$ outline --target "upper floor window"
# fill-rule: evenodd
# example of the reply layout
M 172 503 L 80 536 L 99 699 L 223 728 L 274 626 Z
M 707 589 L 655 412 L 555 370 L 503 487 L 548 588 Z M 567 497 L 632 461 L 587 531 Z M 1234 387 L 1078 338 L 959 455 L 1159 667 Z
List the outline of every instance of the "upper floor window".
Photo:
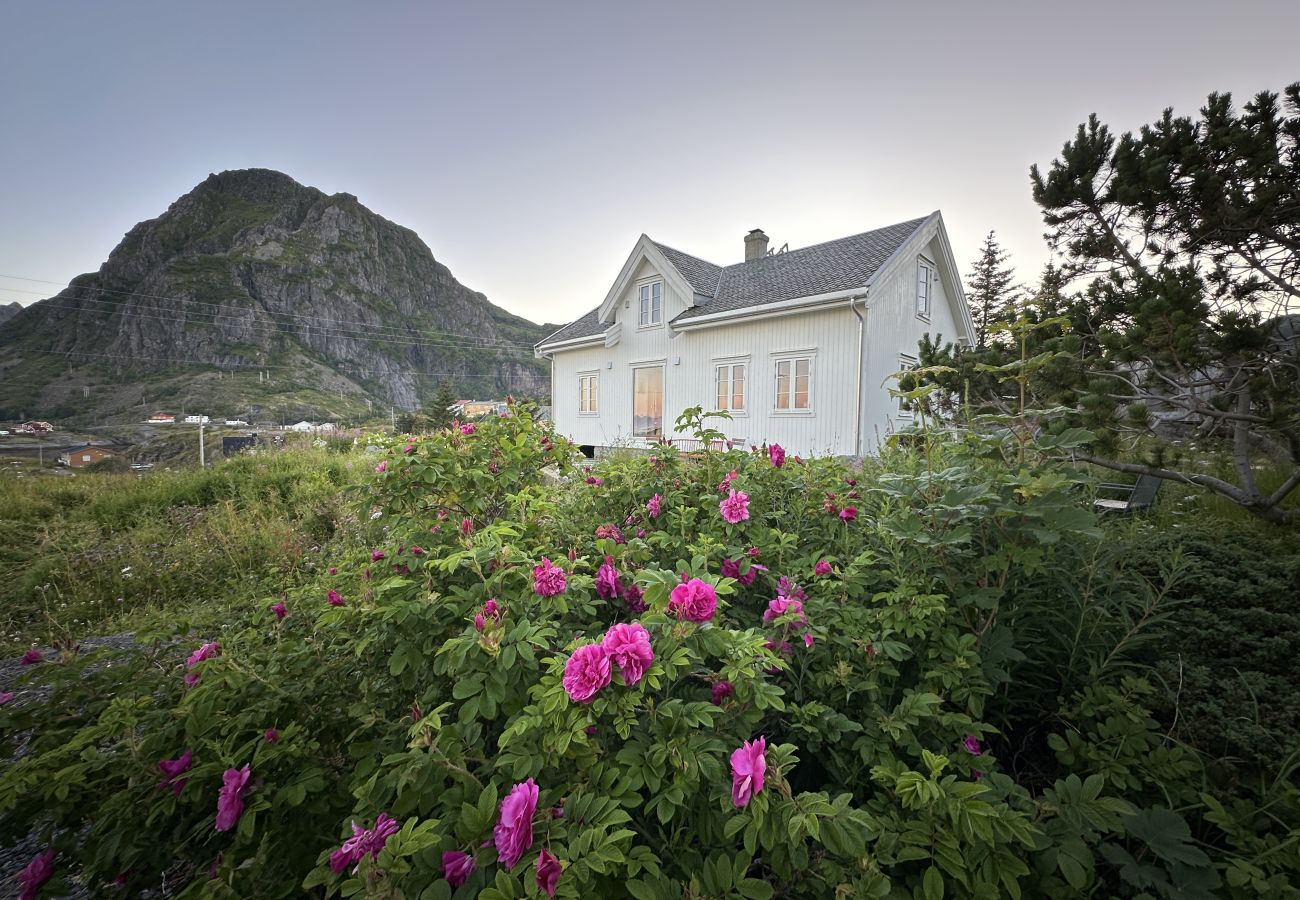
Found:
M 918 260 L 917 273 L 916 308 L 916 314 L 920 317 L 929 319 L 931 312 L 931 303 L 934 275 L 934 268 L 933 263 L 921 256 Z
M 742 363 L 715 365 L 715 389 L 716 409 L 721 411 L 740 412 L 745 411 L 746 365 Z
M 598 414 L 598 375 L 593 373 L 578 375 L 579 385 L 579 414 Z
M 640 306 L 639 325 L 643 327 L 647 326 L 658 325 L 662 323 L 662 282 L 655 282 L 641 285 L 639 289 Z
M 811 410 L 811 357 L 792 357 L 778 360 L 776 364 L 776 379 L 775 406 L 776 410 L 799 411 Z

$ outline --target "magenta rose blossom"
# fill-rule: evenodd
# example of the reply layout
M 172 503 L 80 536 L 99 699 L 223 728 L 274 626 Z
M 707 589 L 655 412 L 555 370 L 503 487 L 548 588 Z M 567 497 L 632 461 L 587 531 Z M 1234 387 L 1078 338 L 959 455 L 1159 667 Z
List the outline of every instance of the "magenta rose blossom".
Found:
M 820 577 L 831 574 L 832 570 L 831 566 L 827 560 L 819 560 L 816 564 L 814 569 L 815 575 Z
M 41 888 L 52 876 L 56 850 L 51 848 L 33 857 L 29 863 L 18 876 L 18 881 L 20 885 L 20 900 L 35 900 L 39 894 Z
M 768 447 L 769 457 L 772 465 L 777 468 L 781 468 L 784 464 L 786 455 L 784 449 L 778 444 L 774 443 Z
M 724 559 L 721 565 L 720 574 L 724 577 L 739 579 L 740 575 L 740 570 L 739 561 L 730 559 Z
M 646 504 L 646 509 L 648 516 L 652 519 L 657 518 L 661 513 L 661 507 L 662 499 L 659 494 L 655 494 Z
M 219 795 L 217 815 L 215 821 L 215 830 L 219 832 L 227 831 L 234 827 L 244 809 L 242 796 L 251 777 L 250 765 L 246 764 L 242 769 L 227 769 L 223 775 L 223 785 Z
M 719 507 L 723 519 L 730 524 L 736 524 L 749 518 L 748 501 L 748 496 L 745 492 L 729 489 L 728 496 L 722 500 Z
M 729 682 L 723 680 L 713 684 L 711 688 L 711 701 L 714 705 L 721 706 L 724 700 L 730 697 L 734 694 L 734 686 Z
M 786 596 L 780 596 L 771 600 L 762 617 L 764 622 L 770 622 L 789 613 L 795 615 L 796 621 L 801 624 L 807 624 L 807 618 L 803 611 L 802 603 L 797 599 Z
M 271 728 L 264 731 L 264 741 L 269 744 L 274 744 L 278 742 L 279 736 L 278 730 Z
M 453 888 L 459 888 L 466 882 L 475 869 L 476 865 L 473 857 L 462 851 L 445 851 L 442 856 L 442 862 L 443 876 Z
M 385 473 L 387 468 L 386 461 L 382 461 L 375 467 L 374 471 L 379 474 Z
M 964 738 L 963 745 L 966 750 L 973 755 L 981 755 L 982 749 L 979 740 L 975 735 L 967 734 Z
M 638 683 L 653 661 L 654 656 L 648 631 L 639 623 L 625 624 L 612 625 L 602 640 L 601 646 L 611 660 L 617 664 L 626 685 L 630 687 Z
M 681 620 L 703 623 L 712 619 L 716 610 L 717 600 L 715 589 L 708 583 L 697 578 L 693 578 L 674 587 L 668 605 L 668 611 Z
M 855 520 L 857 516 L 857 509 L 854 507 L 844 507 L 839 514 L 840 518 L 846 523 Z
M 372 562 L 377 562 L 385 558 L 386 554 L 381 550 L 374 550 L 371 554 L 371 558 Z
M 343 606 L 345 602 L 341 594 L 335 590 L 330 590 L 327 595 L 328 602 L 332 606 Z
M 26 666 L 41 663 L 43 660 L 42 652 L 38 649 L 32 648 L 25 653 L 21 659 L 21 665 Z
M 187 658 L 186 667 L 191 670 L 200 663 L 206 660 L 220 655 L 219 642 L 209 642 L 204 644 Z M 199 677 L 196 673 L 190 672 L 185 675 L 184 681 L 187 686 L 192 686 L 198 683 Z
M 287 608 L 284 602 L 277 602 L 270 607 L 278 620 L 283 620 L 287 614 Z
M 358 862 L 368 854 L 375 860 L 385 846 L 388 838 L 400 830 L 396 821 L 385 813 L 380 812 L 373 829 L 362 829 L 354 820 L 352 823 L 353 837 L 344 842 L 340 848 L 331 855 L 329 865 L 335 873 L 342 873 L 349 865 Z
M 161 760 L 157 763 L 157 767 L 165 776 L 158 786 L 161 789 L 172 789 L 175 795 L 179 795 L 187 782 L 187 779 L 181 779 L 177 777 L 192 767 L 193 752 L 187 749 L 181 756 L 173 760 Z
M 571 700 L 581 703 L 588 703 L 602 689 L 610 683 L 612 675 L 610 657 L 600 644 L 586 644 L 577 648 L 566 663 L 562 683 Z
M 745 743 L 734 751 L 730 758 L 733 779 L 732 792 L 732 804 L 738 808 L 745 807 L 755 795 L 762 791 L 767 764 L 765 757 L 765 738 L 761 737 Z
M 604 563 L 598 570 L 596 580 L 596 592 L 599 597 L 606 600 L 614 598 L 618 593 L 619 585 L 618 572 L 614 566 L 612 557 L 606 555 Z
M 0 705 L 6 704 L 14 698 L 15 694 L 12 692 L 0 692 Z
M 555 897 L 555 892 L 562 870 L 558 859 L 543 847 L 536 863 L 536 885 L 551 898 Z
M 534 591 L 538 596 L 545 597 L 555 596 L 565 592 L 567 584 L 564 570 L 553 564 L 549 559 L 544 557 L 541 563 L 533 568 L 534 584 Z
M 514 867 L 533 844 L 533 818 L 538 800 L 539 790 L 532 778 L 516 784 L 501 804 L 499 818 L 494 828 L 494 842 L 501 864 L 508 869 Z

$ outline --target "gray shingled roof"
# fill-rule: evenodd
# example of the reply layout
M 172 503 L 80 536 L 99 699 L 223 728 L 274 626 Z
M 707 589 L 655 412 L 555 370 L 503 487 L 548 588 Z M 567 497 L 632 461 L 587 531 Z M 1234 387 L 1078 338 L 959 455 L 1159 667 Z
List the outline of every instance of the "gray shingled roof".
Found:
M 922 217 L 872 231 L 724 267 L 717 265 L 655 242 L 656 246 L 689 283 L 698 296 L 699 305 L 690 308 L 673 319 L 674 323 L 688 321 L 695 317 L 865 286 L 867 282 L 902 244 L 907 241 L 929 217 Z M 545 344 L 602 334 L 608 326 L 597 321 L 596 309 L 539 342 Z

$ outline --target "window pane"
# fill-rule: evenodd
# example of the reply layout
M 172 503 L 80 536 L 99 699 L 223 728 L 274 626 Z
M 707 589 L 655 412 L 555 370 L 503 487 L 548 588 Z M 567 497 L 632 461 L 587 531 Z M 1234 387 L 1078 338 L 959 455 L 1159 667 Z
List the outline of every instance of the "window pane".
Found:
M 715 368 L 716 390 L 716 409 L 721 410 L 727 409 L 727 404 L 728 386 L 726 377 L 727 367 L 721 366 Z
M 579 380 L 580 406 L 580 412 L 583 412 L 587 411 L 587 381 L 585 377 L 580 377 Z
M 745 387 L 745 366 L 743 365 L 736 365 L 732 367 L 732 389 L 733 393 L 732 400 L 732 410 L 743 410 L 745 407 L 744 397 Z
M 657 292 L 652 302 L 651 323 L 659 323 L 661 320 L 661 300 Z
M 651 287 L 653 297 L 656 301 L 660 300 L 662 293 L 662 283 L 656 282 Z
M 780 361 L 777 366 L 776 405 L 778 409 L 790 409 L 790 361 Z
M 590 376 L 589 381 L 589 412 L 598 412 L 597 400 L 598 384 L 598 380 L 597 376 Z
M 806 358 L 802 358 L 795 361 L 796 376 L 807 377 L 809 370 L 810 360 Z

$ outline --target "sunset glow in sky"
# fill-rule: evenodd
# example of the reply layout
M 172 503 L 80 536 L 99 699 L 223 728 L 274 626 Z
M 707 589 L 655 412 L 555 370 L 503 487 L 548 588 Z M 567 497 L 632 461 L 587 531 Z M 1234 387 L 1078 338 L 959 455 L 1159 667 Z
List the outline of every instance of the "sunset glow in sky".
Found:
M 995 228 L 1027 281 L 1048 258 L 1026 176 L 1031 162 L 1047 163 L 1091 111 L 1119 131 L 1151 121 L 1167 106 L 1192 114 L 1211 90 L 1231 90 L 1238 101 L 1300 79 L 1300 4 L 1187 2 L 930 4 L 711 2 L 656 3 L 169 3 L 7 3 L 0 15 L 0 106 L 7 136 L 0 144 L 4 204 L 0 224 L 0 274 L 61 281 L 97 268 L 130 226 L 156 215 L 213 171 L 256 166 L 276 169 L 327 192 L 351 192 L 372 210 L 417 231 L 459 280 L 511 311 L 539 322 L 568 322 L 599 303 L 640 233 L 722 265 L 743 259 L 742 235 L 761 226 L 777 245 L 799 247 L 943 210 L 958 262 L 967 268 L 986 232 Z M 58 291 L 52 286 L 0 278 L 0 303 L 33 301 Z

